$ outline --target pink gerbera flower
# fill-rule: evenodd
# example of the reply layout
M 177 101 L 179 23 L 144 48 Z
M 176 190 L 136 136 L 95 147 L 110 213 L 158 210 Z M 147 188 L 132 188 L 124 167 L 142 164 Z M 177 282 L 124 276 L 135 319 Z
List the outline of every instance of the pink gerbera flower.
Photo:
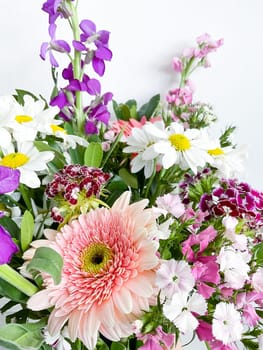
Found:
M 80 216 L 69 224 L 64 226 L 57 234 L 51 246 L 62 255 L 64 262 L 61 283 L 55 286 L 49 277 L 44 276 L 45 289 L 37 293 L 28 300 L 28 307 L 34 310 L 41 310 L 50 307 L 54 307 L 49 318 L 48 330 L 51 335 L 57 334 L 68 321 L 69 338 L 74 341 L 79 337 L 89 350 L 94 349 L 97 343 L 98 331 L 110 340 L 117 341 L 132 334 L 133 330 L 132 322 L 141 315 L 142 310 L 148 310 L 154 293 L 155 272 L 158 266 L 158 259 L 156 253 L 158 246 L 149 238 L 155 236 L 156 224 L 152 209 L 145 209 L 148 201 L 144 199 L 129 206 L 130 192 L 125 192 L 115 203 L 111 209 L 98 208 Z

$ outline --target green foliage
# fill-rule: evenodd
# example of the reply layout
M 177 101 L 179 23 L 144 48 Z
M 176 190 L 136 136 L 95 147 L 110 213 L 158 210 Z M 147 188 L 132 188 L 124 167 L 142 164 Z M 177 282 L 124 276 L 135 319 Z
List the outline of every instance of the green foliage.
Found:
M 17 350 L 38 350 L 44 341 L 44 339 L 41 333 L 41 329 L 42 329 L 45 323 L 41 321 L 36 323 L 18 324 L 8 324 L 0 328 L 0 345 L 6 349 Z
M 140 119 L 144 116 L 149 120 L 154 114 L 154 113 L 158 106 L 160 102 L 160 94 L 158 94 L 154 96 L 149 100 L 150 101 L 146 103 L 139 109 L 138 114 L 140 118 Z
M 230 137 L 235 130 L 237 128 L 234 126 L 231 126 L 227 127 L 220 137 L 219 140 L 220 138 L 220 143 L 221 147 L 225 147 L 233 145 L 232 144 L 232 143 L 230 139 Z
M 122 178 L 126 185 L 131 187 L 132 188 L 137 189 L 138 187 L 138 181 L 136 176 L 131 174 L 126 168 L 121 168 L 119 171 L 119 176 Z
M 21 303 L 25 303 L 27 299 L 27 296 L 12 285 L 4 280 L 5 279 L 0 278 L 0 295 L 16 302 Z
M 258 266 L 262 266 L 263 268 L 263 242 L 260 243 L 254 246 L 252 252 L 253 252 L 253 256 L 252 258 L 256 263 Z
M 101 143 L 95 142 L 91 142 L 87 147 L 84 154 L 84 165 L 92 167 L 96 167 L 99 168 L 101 164 L 103 157 L 103 152 L 102 148 Z
M 28 247 L 31 242 L 33 237 L 34 225 L 34 219 L 31 213 L 27 210 L 26 210 L 22 218 L 21 225 L 21 234 L 20 239 L 22 251 L 25 251 Z
M 35 271 L 38 271 L 48 273 L 53 279 L 55 284 L 59 284 L 61 279 L 61 272 L 63 264 L 63 260 L 60 254 L 59 254 L 54 250 L 48 247 L 41 247 L 36 250 L 36 251 L 33 258 L 27 266 L 27 271 L 31 273 Z

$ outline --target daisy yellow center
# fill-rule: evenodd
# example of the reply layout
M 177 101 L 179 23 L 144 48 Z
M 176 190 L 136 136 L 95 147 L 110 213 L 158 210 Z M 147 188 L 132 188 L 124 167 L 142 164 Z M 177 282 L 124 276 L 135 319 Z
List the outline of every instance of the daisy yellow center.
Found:
M 62 127 L 61 127 L 57 125 L 51 124 L 50 126 L 52 130 L 52 131 L 55 135 L 56 132 L 62 132 L 66 134 L 65 128 L 64 130 Z
M 223 155 L 224 153 L 224 151 L 220 148 L 214 148 L 216 149 L 212 149 L 208 150 L 208 153 L 213 156 Z
M 7 155 L 0 160 L 0 165 L 1 165 L 12 168 L 17 168 L 22 166 L 28 162 L 29 161 L 29 157 L 26 155 L 22 153 L 16 152 L 18 153 L 11 153 Z
M 82 265 L 82 270 L 89 273 L 93 274 L 97 274 L 98 273 L 106 267 L 108 263 L 112 258 L 113 255 L 111 250 L 106 244 L 102 243 L 93 243 L 87 247 L 82 253 L 81 257 Z
M 30 116 L 26 115 L 17 115 L 15 118 L 16 121 L 21 124 L 24 123 L 26 123 L 31 121 L 34 119 Z
M 190 141 L 185 135 L 181 134 L 172 134 L 169 136 L 169 140 L 174 148 L 178 151 L 185 151 L 189 149 L 190 149 L 191 145 Z

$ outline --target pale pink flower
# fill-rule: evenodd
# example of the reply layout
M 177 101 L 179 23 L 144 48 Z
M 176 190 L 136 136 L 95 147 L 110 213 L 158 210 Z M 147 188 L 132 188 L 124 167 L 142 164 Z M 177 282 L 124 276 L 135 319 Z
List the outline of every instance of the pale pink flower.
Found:
M 181 292 L 188 293 L 191 291 L 195 284 L 193 275 L 192 275 L 190 266 L 184 261 L 177 261 L 173 259 L 163 261 L 160 267 L 157 271 L 156 278 L 156 282 L 157 286 L 161 289 L 161 294 L 166 297 L 172 298 L 175 293 L 179 293 Z
M 57 334 L 68 321 L 69 338 L 74 342 L 78 337 L 89 350 L 95 349 L 99 332 L 109 339 L 117 342 L 123 337 L 127 337 L 133 333 L 133 321 L 141 315 L 143 311 L 149 309 L 150 299 L 153 300 L 155 287 L 155 276 L 159 261 L 156 253 L 158 246 L 150 238 L 156 229 L 156 224 L 152 209 L 144 209 L 149 201 L 143 200 L 129 205 L 131 192 L 124 192 L 110 209 L 102 208 L 97 208 L 86 214 L 81 215 L 70 223 L 62 227 L 61 231 L 57 233 L 51 247 L 63 257 L 62 281 L 56 286 L 50 278 L 44 277 L 45 288 L 31 297 L 28 302 L 28 307 L 36 311 L 53 307 L 48 323 L 48 330 L 51 335 Z
M 163 215 L 171 214 L 176 218 L 178 218 L 183 215 L 185 211 L 185 207 L 180 198 L 179 195 L 173 194 L 174 193 L 169 193 L 157 198 L 156 203 L 159 210 Z
M 221 302 L 216 305 L 216 308 L 213 316 L 212 327 L 212 332 L 215 338 L 220 341 L 224 344 L 230 344 L 241 339 L 243 327 L 241 321 L 241 316 L 239 312 L 235 308 L 234 304 L 230 303 Z
M 251 283 L 254 289 L 258 292 L 263 292 L 263 267 L 259 267 L 256 271 L 252 276 L 252 278 Z

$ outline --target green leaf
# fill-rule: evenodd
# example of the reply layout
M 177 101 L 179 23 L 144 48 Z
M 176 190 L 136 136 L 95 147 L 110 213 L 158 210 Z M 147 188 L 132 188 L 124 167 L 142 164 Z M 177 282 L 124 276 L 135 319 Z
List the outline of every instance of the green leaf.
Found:
M 119 171 L 119 176 L 122 178 L 126 185 L 136 189 L 138 188 L 138 184 L 137 177 L 133 175 L 125 168 L 121 168 Z
M 101 144 L 97 142 L 91 142 L 86 149 L 84 155 L 84 165 L 88 166 L 95 167 L 99 168 L 100 167 L 103 156 L 103 152 Z
M 15 92 L 16 90 L 16 95 L 14 95 L 15 98 L 19 104 L 24 105 L 24 96 L 26 95 L 30 95 L 35 101 L 39 99 L 32 93 L 28 91 L 21 89 L 16 89 Z
M 113 342 L 111 345 L 110 350 L 125 350 L 126 348 L 124 344 Z
M 59 284 L 61 279 L 61 272 L 63 264 L 63 260 L 60 254 L 59 254 L 54 250 L 48 247 L 41 247 L 36 250 L 36 251 L 33 258 L 27 266 L 27 271 L 29 272 L 38 271 L 48 273 L 53 279 L 55 284 Z
M 18 350 L 38 350 L 44 341 L 44 339 L 41 333 L 41 328 L 43 328 L 44 324 L 43 322 L 39 322 L 32 324 L 22 324 L 24 325 L 16 324 L 9 324 L 4 326 L 0 328 L 0 343 L 5 349 Z
M 160 94 L 158 94 L 154 96 L 149 100 L 149 102 L 143 105 L 138 112 L 138 113 L 141 119 L 144 115 L 147 119 L 151 118 L 154 112 L 158 106 L 160 102 Z
M 25 251 L 28 247 L 31 242 L 33 237 L 34 225 L 34 219 L 31 213 L 27 210 L 26 210 L 22 218 L 21 225 L 21 245 L 22 251 Z
M 15 287 L 9 283 L 4 280 L 5 279 L 0 278 L 0 295 L 14 301 L 19 302 L 26 302 L 26 301 L 28 298 L 25 294 L 20 291 Z
M 255 260 L 257 264 L 257 265 L 262 266 L 263 266 L 263 242 L 259 244 L 257 244 L 257 245 L 253 247 L 253 260 Z
M 17 225 L 10 217 L 4 216 L 1 218 L 0 219 L 0 225 L 1 225 L 9 232 L 12 237 L 19 239 L 19 229 Z

